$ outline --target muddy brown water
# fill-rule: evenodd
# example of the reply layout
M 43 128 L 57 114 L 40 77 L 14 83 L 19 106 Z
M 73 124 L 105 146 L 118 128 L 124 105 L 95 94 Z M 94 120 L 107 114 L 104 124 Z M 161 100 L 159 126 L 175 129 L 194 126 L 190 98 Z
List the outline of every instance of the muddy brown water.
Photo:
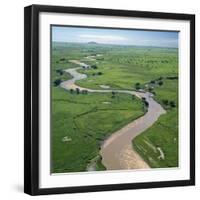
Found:
M 132 140 L 138 135 L 143 132 L 154 124 L 160 116 L 166 112 L 159 103 L 154 100 L 152 94 L 148 92 L 141 92 L 125 90 L 114 90 L 115 91 L 121 93 L 133 94 L 140 98 L 144 97 L 149 104 L 148 111 L 141 117 L 128 124 L 119 130 L 115 132 L 109 137 L 105 140 L 101 147 L 100 154 L 102 157 L 102 163 L 106 168 L 108 170 L 135 169 L 140 169 L 149 168 L 148 164 L 137 154 L 134 150 L 132 146 Z M 99 92 L 103 93 L 108 92 L 112 92 L 113 90 L 105 89 L 107 90 L 100 90 L 84 88 L 79 86 L 75 84 L 75 81 L 87 78 L 87 74 L 82 74 L 76 71 L 81 68 L 79 67 L 77 68 L 71 68 L 64 71 L 68 72 L 73 78 L 72 79 L 62 82 L 60 86 L 67 90 L 72 89 L 78 88 L 81 90 L 88 90 L 88 92 Z M 83 64 L 76 60 L 76 64 Z

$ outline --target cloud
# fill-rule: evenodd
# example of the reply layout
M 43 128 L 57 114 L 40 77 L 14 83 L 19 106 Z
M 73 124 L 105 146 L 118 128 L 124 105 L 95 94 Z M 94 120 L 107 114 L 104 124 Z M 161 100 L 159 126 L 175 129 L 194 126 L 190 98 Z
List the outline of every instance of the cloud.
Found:
M 80 38 L 85 39 L 89 41 L 89 40 L 93 40 L 100 43 L 110 43 L 123 42 L 127 40 L 127 38 L 121 36 L 111 35 L 97 35 L 93 34 L 95 35 L 87 34 L 83 34 L 79 35 Z

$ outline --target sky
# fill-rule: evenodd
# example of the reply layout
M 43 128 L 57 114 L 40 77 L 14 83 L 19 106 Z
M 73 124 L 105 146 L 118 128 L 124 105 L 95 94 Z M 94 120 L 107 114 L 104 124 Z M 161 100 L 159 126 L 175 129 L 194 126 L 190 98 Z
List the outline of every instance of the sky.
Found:
M 132 29 L 132 30 L 113 29 L 101 28 L 90 28 L 78 27 L 56 26 L 52 26 L 52 40 L 55 42 L 70 42 L 85 43 L 93 41 L 102 44 L 107 44 L 130 45 L 148 46 L 167 47 L 173 47 L 177 48 L 178 46 L 178 32 L 157 31 L 137 30 Z

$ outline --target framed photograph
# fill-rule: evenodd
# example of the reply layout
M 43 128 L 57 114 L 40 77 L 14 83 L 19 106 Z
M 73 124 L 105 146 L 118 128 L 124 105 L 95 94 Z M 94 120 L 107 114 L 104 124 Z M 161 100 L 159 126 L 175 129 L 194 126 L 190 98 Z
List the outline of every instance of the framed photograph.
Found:
M 32 195 L 100 191 L 164 187 L 194 185 L 195 181 L 195 16 L 190 14 L 181 14 L 88 8 L 33 5 L 25 8 L 25 95 L 24 170 L 24 192 Z

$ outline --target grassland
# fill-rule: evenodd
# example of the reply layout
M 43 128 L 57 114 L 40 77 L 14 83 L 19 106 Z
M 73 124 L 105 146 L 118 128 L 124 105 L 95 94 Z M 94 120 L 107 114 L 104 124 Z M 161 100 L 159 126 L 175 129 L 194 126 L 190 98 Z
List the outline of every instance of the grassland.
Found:
M 91 44 L 61 43 L 52 43 L 52 84 L 56 80 L 65 80 L 70 79 L 70 74 L 60 73 L 63 69 L 78 67 L 68 61 L 75 59 L 97 67 L 86 70 L 81 68 L 80 71 L 88 75 L 87 79 L 77 81 L 77 84 L 86 88 L 100 89 L 102 85 L 106 85 L 113 89 L 124 89 L 137 90 L 136 86 L 139 82 L 139 88 L 145 91 L 150 91 L 154 93 L 154 97 L 167 111 L 152 127 L 141 134 L 133 141 L 133 147 L 151 167 L 173 167 L 178 166 L 178 91 L 178 81 L 176 77 L 178 76 L 178 50 L 174 48 L 140 47 L 134 46 L 124 46 Z M 132 100 L 131 96 L 124 94 L 117 94 L 117 98 L 111 98 L 111 94 L 72 94 L 53 84 L 52 95 L 52 172 L 70 172 L 85 171 L 88 165 L 99 153 L 99 147 L 104 139 L 113 132 L 144 113 L 144 109 L 142 104 L 138 99 Z M 104 170 L 98 158 L 96 168 L 98 170 Z M 101 102 L 112 102 L 107 104 Z
M 98 57 L 95 63 L 98 67 L 97 69 L 93 69 L 86 71 L 80 70 L 88 75 L 88 79 L 78 81 L 78 84 L 84 87 L 90 87 L 88 88 L 99 89 L 101 84 L 108 85 L 115 89 L 131 89 L 135 88 L 135 84 L 138 82 L 142 84 L 158 78 L 162 76 L 164 77 L 169 76 L 174 76 L 177 72 L 177 49 L 150 48 L 132 47 L 114 47 L 106 51 L 107 53 L 102 56 Z M 100 76 L 93 75 L 100 71 L 103 74 Z
M 155 89 L 156 94 L 155 99 L 166 109 L 167 113 L 159 118 L 159 120 L 150 128 L 134 139 L 133 142 L 134 149 L 139 153 L 150 166 L 154 168 L 177 167 L 178 165 L 178 111 L 177 107 L 178 103 L 178 90 L 177 86 L 178 86 L 177 80 L 163 80 L 164 84 L 158 88 Z M 171 106 L 164 103 L 167 99 L 170 102 L 175 102 L 175 107 L 171 107 Z
M 144 114 L 143 105 L 140 100 L 136 98 L 133 101 L 131 95 L 122 94 L 118 94 L 113 98 L 111 93 L 104 93 L 99 94 L 95 93 L 81 94 L 78 95 L 74 93 L 72 94 L 58 87 L 54 87 L 52 91 L 52 162 L 52 172 L 56 173 L 59 172 L 69 172 L 86 171 L 87 167 L 94 158 L 98 156 L 100 146 L 104 139 L 116 130 L 133 120 Z M 103 167 L 98 159 L 96 170 L 101 170 Z

